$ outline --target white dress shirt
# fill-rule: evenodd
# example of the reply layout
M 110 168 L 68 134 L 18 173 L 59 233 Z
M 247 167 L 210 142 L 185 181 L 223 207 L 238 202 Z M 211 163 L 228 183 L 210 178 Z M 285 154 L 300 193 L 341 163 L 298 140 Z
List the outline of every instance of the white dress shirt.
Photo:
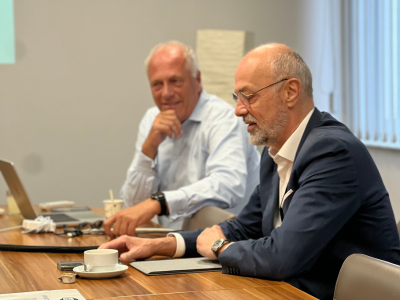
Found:
M 234 115 L 234 108 L 224 101 L 203 91 L 194 110 L 188 119 L 182 124 L 183 134 L 177 139 L 168 137 L 159 145 L 157 157 L 153 160 L 142 153 L 142 146 L 149 133 L 155 119 L 159 112 L 157 107 L 150 108 L 146 113 L 140 124 L 136 145 L 136 152 L 127 173 L 127 177 L 121 191 L 125 207 L 130 207 L 150 197 L 153 192 L 160 191 L 164 193 L 169 209 L 169 216 L 159 217 L 159 223 L 168 228 L 181 229 L 183 218 L 193 214 L 206 205 L 214 205 L 238 214 L 245 205 L 254 189 L 259 184 L 259 154 L 254 146 L 250 144 L 246 127 L 242 120 Z

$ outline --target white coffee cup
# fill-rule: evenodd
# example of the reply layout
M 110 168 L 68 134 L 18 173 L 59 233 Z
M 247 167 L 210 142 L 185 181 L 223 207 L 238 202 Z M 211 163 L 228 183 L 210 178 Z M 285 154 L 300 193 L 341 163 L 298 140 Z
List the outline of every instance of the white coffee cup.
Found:
M 110 217 L 117 212 L 121 210 L 122 210 L 123 202 L 123 200 L 118 199 L 114 199 L 114 201 L 108 200 L 104 200 L 104 209 L 106 218 L 108 218 Z
M 92 272 L 99 272 L 112 271 L 116 269 L 118 262 L 118 251 L 114 249 L 95 249 L 93 250 L 88 250 L 84 252 L 84 262 L 86 266 L 87 271 Z

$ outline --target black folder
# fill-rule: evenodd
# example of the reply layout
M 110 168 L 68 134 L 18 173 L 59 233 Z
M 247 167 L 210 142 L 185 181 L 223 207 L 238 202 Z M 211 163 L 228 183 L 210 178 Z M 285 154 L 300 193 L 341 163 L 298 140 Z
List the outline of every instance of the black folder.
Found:
M 222 268 L 217 260 L 210 260 L 201 256 L 200 258 L 169 259 L 163 260 L 155 260 L 135 261 L 130 263 L 131 266 L 138 270 L 147 275 L 169 275 L 173 274 L 194 273 L 205 272 L 220 271 Z

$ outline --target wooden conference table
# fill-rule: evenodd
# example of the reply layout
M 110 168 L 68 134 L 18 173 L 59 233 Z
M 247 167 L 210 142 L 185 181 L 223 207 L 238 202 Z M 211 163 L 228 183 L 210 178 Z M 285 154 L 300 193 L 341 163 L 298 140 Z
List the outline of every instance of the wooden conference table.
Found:
M 154 276 L 147 276 L 131 267 L 120 277 L 108 279 L 88 279 L 78 278 L 74 284 L 64 284 L 58 279 L 64 272 L 57 269 L 57 261 L 83 261 L 83 253 L 43 253 L 0 251 L 0 294 L 46 290 L 77 289 L 87 299 L 147 299 L 151 300 L 184 299 L 302 299 L 317 299 L 283 282 L 271 281 L 240 276 L 225 275 L 220 272 L 215 272 Z M 21 234 L 21 228 L 8 231 L 0 232 L 0 244 L 20 245 L 61 246 L 95 246 L 108 241 L 108 237 L 101 235 L 91 236 L 87 235 L 70 238 L 49 233 L 39 234 Z M 7 210 L 5 215 L 0 216 L 0 229 L 18 225 L 21 221 L 22 216 L 7 216 Z M 160 237 L 164 234 L 151 234 L 150 237 Z M 97 212 L 102 213 L 102 209 L 92 209 Z

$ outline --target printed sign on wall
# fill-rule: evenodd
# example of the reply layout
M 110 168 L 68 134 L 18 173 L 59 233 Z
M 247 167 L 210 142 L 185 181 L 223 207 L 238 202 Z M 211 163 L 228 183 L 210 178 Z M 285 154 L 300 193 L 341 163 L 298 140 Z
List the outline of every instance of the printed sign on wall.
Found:
M 253 34 L 245 31 L 217 30 L 197 30 L 197 49 L 196 51 L 199 62 L 199 66 L 201 73 L 203 87 L 208 93 L 216 95 L 233 105 L 235 104 L 232 98 L 232 94 L 234 90 L 234 76 L 237 66 L 244 55 L 254 47 L 254 41 Z

